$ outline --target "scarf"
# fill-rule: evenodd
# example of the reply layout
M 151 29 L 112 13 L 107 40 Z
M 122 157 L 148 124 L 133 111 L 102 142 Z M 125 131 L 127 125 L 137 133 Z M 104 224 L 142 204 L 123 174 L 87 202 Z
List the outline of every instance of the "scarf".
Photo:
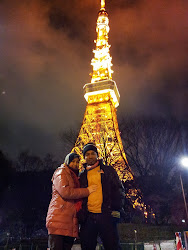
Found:
M 99 165 L 99 161 L 97 161 L 94 165 L 90 166 L 87 166 L 86 169 L 87 171 L 91 170 L 95 168 Z

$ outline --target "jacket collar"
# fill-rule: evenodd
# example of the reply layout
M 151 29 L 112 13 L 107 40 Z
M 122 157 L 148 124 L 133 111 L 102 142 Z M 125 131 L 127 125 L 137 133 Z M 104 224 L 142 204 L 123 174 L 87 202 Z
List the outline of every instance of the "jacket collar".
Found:
M 67 173 L 71 174 L 70 173 L 70 169 L 63 163 L 64 164 L 60 164 L 62 165 L 56 169 L 54 173 L 54 174 L 58 174 L 59 171 L 60 173 L 62 169 L 65 169 Z

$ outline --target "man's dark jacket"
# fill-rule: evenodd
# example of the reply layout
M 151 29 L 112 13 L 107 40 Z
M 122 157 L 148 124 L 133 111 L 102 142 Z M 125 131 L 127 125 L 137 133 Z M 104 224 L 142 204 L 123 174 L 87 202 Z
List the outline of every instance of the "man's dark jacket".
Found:
M 115 170 L 112 166 L 108 166 L 103 164 L 102 160 L 99 160 L 99 162 L 101 173 L 101 177 L 102 189 L 103 199 L 102 208 L 101 206 L 102 213 L 109 214 L 113 211 L 119 211 L 122 209 L 123 203 L 125 197 L 124 190 L 123 186 Z M 83 201 L 82 205 L 82 209 L 78 212 L 78 218 L 81 224 L 87 217 L 88 210 L 87 208 L 87 204 L 88 198 L 84 198 Z M 80 179 L 79 177 L 81 187 L 84 188 L 88 187 L 87 172 L 86 168 L 80 174 Z M 84 165 L 84 169 L 87 166 L 85 165 Z

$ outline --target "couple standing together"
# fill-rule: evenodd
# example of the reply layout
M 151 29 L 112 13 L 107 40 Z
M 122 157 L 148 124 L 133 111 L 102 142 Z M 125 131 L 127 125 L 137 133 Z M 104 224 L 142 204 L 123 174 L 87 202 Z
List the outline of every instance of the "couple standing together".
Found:
M 46 220 L 46 224 L 48 231 L 48 245 L 51 250 L 69 250 L 73 247 L 74 240 L 78 235 L 78 226 L 80 223 L 80 238 L 82 250 L 95 250 L 96 248 L 98 235 L 100 236 L 105 250 L 121 250 L 117 228 L 117 222 L 120 217 L 120 213 L 123 203 L 124 196 L 122 183 L 113 167 L 104 165 L 102 160 L 98 159 L 98 152 L 96 146 L 91 143 L 87 143 L 83 149 L 83 155 L 86 162 L 84 165 L 84 169 L 80 174 L 80 176 L 78 180 L 80 156 L 75 153 L 71 153 L 66 156 L 64 162 L 54 173 L 52 179 L 52 198 L 49 206 Z

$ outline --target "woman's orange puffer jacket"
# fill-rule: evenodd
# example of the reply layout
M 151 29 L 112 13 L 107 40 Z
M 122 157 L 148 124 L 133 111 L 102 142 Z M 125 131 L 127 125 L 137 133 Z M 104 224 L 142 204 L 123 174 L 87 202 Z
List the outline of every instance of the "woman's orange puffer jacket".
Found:
M 46 226 L 48 230 L 48 234 L 52 234 L 61 235 L 65 236 L 78 237 L 78 223 L 76 215 L 76 206 L 75 208 L 76 199 L 86 197 L 90 194 L 87 188 L 75 188 L 76 186 L 70 172 L 71 171 L 67 166 L 63 164 L 54 172 L 52 179 L 53 184 L 52 187 L 52 198 L 48 210 L 46 221 Z

